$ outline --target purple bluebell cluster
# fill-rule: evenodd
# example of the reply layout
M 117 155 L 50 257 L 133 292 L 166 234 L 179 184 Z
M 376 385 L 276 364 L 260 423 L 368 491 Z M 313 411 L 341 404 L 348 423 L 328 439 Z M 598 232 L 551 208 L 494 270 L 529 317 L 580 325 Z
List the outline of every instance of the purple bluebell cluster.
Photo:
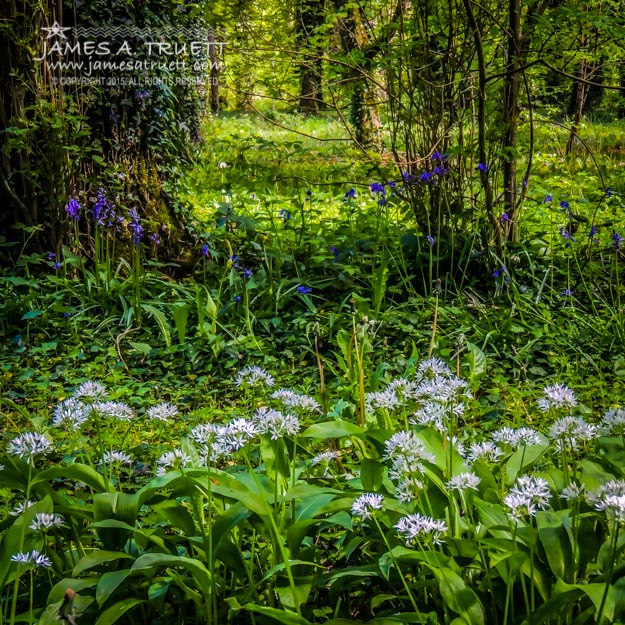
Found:
M 99 188 L 97 198 L 92 210 L 92 215 L 94 220 L 98 226 L 103 226 L 112 227 L 118 220 L 113 205 L 107 200 L 105 188 Z
M 510 279 L 506 267 L 502 265 L 500 268 L 496 269 L 493 273 L 493 277 L 496 279 L 503 278 L 504 283 L 509 283 Z
M 432 235 L 428 234 L 426 237 L 426 239 L 429 245 L 432 246 L 435 244 L 435 239 Z
M 313 288 L 302 285 L 301 285 L 296 288 L 297 292 L 301 294 L 307 294 L 312 292 L 312 289 Z
M 154 246 L 158 246 L 161 245 L 161 240 L 158 234 L 158 233 L 155 232 L 150 235 L 150 240 Z
M 329 251 L 331 251 L 334 257 L 334 263 L 337 263 L 339 258 L 339 251 L 337 247 L 335 246 L 330 246 L 329 249 Z
M 621 251 L 622 245 L 625 240 L 625 238 L 620 235 L 614 230 L 613 231 L 611 236 L 612 240 L 612 245 L 617 251 Z
M 70 219 L 75 221 L 79 221 L 80 217 L 81 206 L 77 199 L 71 196 L 65 208 L 65 209 Z
M 204 258 L 205 257 L 208 255 L 209 251 L 209 247 L 205 242 L 201 247 L 201 254 Z
M 565 247 L 570 247 L 571 243 L 576 241 L 575 237 L 573 237 L 571 233 L 568 229 L 564 227 L 560 227 L 559 232 L 562 237 L 565 241 Z
M 488 172 L 488 166 L 484 163 L 479 162 L 475 169 L 480 172 Z
M 344 196 L 346 200 L 355 199 L 356 197 L 356 192 L 354 188 L 350 188 L 345 194 L 345 196 Z
M 129 226 L 132 232 L 132 237 L 133 245 L 139 245 L 142 240 L 144 232 L 144 227 L 141 225 L 139 216 L 135 208 L 130 208 L 129 213 L 130 221 Z

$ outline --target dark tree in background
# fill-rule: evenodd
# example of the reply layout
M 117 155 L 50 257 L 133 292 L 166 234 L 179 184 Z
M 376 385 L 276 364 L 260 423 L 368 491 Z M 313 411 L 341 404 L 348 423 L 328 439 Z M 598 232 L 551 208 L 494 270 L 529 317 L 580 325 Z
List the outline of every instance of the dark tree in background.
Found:
M 324 108 L 322 85 L 323 79 L 323 68 L 322 61 L 324 50 L 324 40 L 322 36 L 321 27 L 325 23 L 326 13 L 324 0 L 299 0 L 296 5 L 295 16 L 295 35 L 298 53 L 300 55 L 299 68 L 300 92 L 298 109 L 303 114 L 315 114 Z

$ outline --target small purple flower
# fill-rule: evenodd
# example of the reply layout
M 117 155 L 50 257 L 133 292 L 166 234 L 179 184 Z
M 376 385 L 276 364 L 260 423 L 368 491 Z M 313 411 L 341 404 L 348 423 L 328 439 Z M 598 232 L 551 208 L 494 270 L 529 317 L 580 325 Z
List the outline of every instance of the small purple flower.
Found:
M 430 156 L 431 160 L 433 160 L 442 161 L 444 157 L 441 153 L 440 151 L 436 151 Z
M 304 286 L 302 285 L 297 287 L 297 292 L 301 294 L 307 294 L 312 292 L 312 288 L 310 287 Z
M 56 271 L 57 271 L 62 268 L 62 264 L 58 262 L 55 262 L 52 266 L 52 268 Z
M 72 313 L 68 312 L 64 312 L 63 314 L 63 318 L 66 319 L 70 318 Z
M 433 174 L 437 176 L 442 176 L 448 173 L 450 171 L 441 164 L 436 166 L 433 171 Z
M 247 268 L 246 267 L 243 271 L 243 277 L 246 279 L 252 278 L 253 272 L 251 269 Z
M 161 240 L 157 232 L 150 234 L 150 239 L 152 243 L 156 246 L 158 246 L 161 244 Z
M 479 162 L 475 169 L 481 172 L 487 172 L 488 170 L 488 168 L 486 164 Z
M 116 215 L 113 207 L 106 197 L 106 192 L 103 188 L 99 188 L 96 202 L 92 210 L 92 215 L 94 220 L 98 226 L 102 226 L 106 225 L 111 226 L 116 219 Z
M 501 223 L 509 222 L 511 221 L 510 218 L 506 212 L 504 212 L 500 217 L 500 219 L 499 219 Z
M 396 182 L 394 181 L 389 181 L 388 183 L 388 187 L 391 189 L 395 189 L 396 187 Z
M 238 268 L 239 266 L 239 262 L 241 259 L 238 255 L 234 254 L 232 255 L 231 255 L 230 259 L 232 262 L 234 267 Z
M 239 303 L 241 300 L 242 299 L 240 295 L 236 295 L 234 298 L 234 302 L 237 303 Z
M 622 244 L 625 239 L 614 230 L 611 236 L 612 240 L 612 246 L 618 251 L 620 251 Z
M 606 197 L 610 197 L 614 194 L 613 193 L 610 187 L 606 187 L 605 189 L 605 193 Z
M 553 198 L 552 194 L 548 194 L 545 196 L 544 203 L 551 203 L 553 202 Z
M 503 277 L 505 282 L 508 283 L 510 279 L 508 275 L 507 274 L 507 270 L 505 266 L 501 266 L 500 268 L 496 269 L 493 273 L 493 277 L 497 279 L 498 278 Z
M 406 171 L 402 174 L 405 183 L 410 183 L 412 180 L 412 176 L 410 172 Z
M 561 201 L 559 204 L 559 205 L 563 212 L 569 210 L 570 206 L 569 202 L 565 201 Z
M 571 297 L 574 295 L 574 291 L 568 288 L 565 288 L 562 294 L 563 297 Z
M 376 182 L 375 182 L 370 185 L 370 190 L 372 193 L 385 194 L 386 190 L 384 184 Z
M 522 184 L 523 188 L 527 188 L 528 184 L 528 180 L 525 176 L 522 181 Z
M 65 208 L 65 209 L 70 218 L 76 221 L 78 221 L 80 217 L 80 213 L 81 207 L 80 203 L 75 198 L 71 197 L 70 198 Z
M 114 109 L 111 109 L 109 116 L 110 121 L 111 121 L 114 123 L 118 122 L 120 118 L 120 117 Z
M 565 248 L 566 247 L 570 247 L 571 243 L 570 244 L 571 241 L 575 242 L 576 241 L 575 237 L 572 236 L 569 230 L 563 227 L 559 227 L 559 232 L 562 237 L 566 242 Z
M 595 237 L 595 236 L 598 232 L 598 230 L 595 225 L 592 225 L 590 230 L 588 236 L 589 239 L 593 239 L 593 242 L 598 242 L 598 240 L 593 238 Z
M 204 243 L 201 248 L 201 254 L 204 258 L 205 257 L 208 255 L 209 251 L 209 246 L 205 243 Z
M 56 258 L 56 254 L 53 252 L 48 252 L 47 257 L 48 260 L 50 261 L 55 259 Z
M 306 194 L 308 200 L 310 200 L 312 195 L 312 191 L 311 189 L 307 189 Z
M 130 222 L 129 226 L 132 232 L 132 239 L 135 246 L 140 244 L 143 236 L 144 230 L 143 226 L 141 225 L 139 216 L 135 208 L 131 208 L 129 211 Z
M 337 247 L 335 246 L 330 246 L 329 249 L 332 253 L 334 256 L 334 263 L 337 263 L 339 258 L 339 251 Z
M 291 212 L 285 209 L 281 209 L 279 215 L 280 213 L 280 217 L 283 219 L 284 227 L 286 228 L 288 224 L 288 222 L 291 218 L 292 217 Z
M 432 174 L 429 172 L 423 172 L 420 176 L 420 178 L 419 178 L 422 183 L 426 183 L 430 182 L 432 178 Z
M 345 194 L 345 199 L 355 199 L 356 197 L 356 192 L 354 188 L 350 188 Z
M 432 235 L 428 234 L 426 237 L 426 239 L 429 245 L 432 246 L 435 244 L 435 239 Z

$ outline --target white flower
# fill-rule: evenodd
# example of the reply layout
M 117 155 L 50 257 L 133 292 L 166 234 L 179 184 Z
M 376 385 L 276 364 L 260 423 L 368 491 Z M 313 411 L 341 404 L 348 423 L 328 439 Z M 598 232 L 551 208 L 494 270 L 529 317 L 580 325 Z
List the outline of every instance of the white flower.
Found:
M 371 518 L 374 510 L 379 510 L 383 508 L 383 496 L 376 493 L 365 493 L 357 498 L 352 504 L 351 513 L 354 516 L 364 520 Z
M 89 419 L 90 408 L 82 402 L 72 397 L 60 402 L 54 409 L 53 424 L 57 427 L 61 427 L 66 424 L 72 429 L 77 430 Z
M 51 560 L 46 556 L 37 550 L 33 550 L 32 552 L 21 552 L 11 556 L 11 561 L 23 564 L 32 564 L 37 567 L 41 567 L 48 568 L 52 566 Z
M 200 453 L 204 463 L 207 464 L 212 461 L 216 461 L 231 454 L 231 450 L 227 440 L 228 427 L 224 425 L 216 425 L 208 423 L 204 423 L 196 426 L 191 430 L 190 437 L 202 447 Z
M 37 502 L 34 500 L 28 500 L 28 501 L 17 504 L 13 510 L 9 512 L 10 516 L 18 516 L 24 512 L 24 511 L 32 506 Z
M 221 161 L 218 164 L 218 168 L 221 169 L 227 168 L 228 166 L 227 162 Z
M 623 434 L 625 427 L 625 410 L 620 408 L 615 409 L 613 408 L 607 411 L 603 416 L 600 425 L 602 433 L 608 435 Z
M 100 400 L 106 398 L 107 394 L 105 386 L 97 382 L 88 381 L 80 385 L 73 395 L 75 399 L 85 398 L 88 399 L 95 399 Z
M 480 483 L 480 478 L 475 473 L 469 472 L 464 472 L 453 477 L 449 480 L 447 485 L 450 490 L 464 491 L 469 490 L 473 490 L 477 491 Z
M 168 422 L 170 418 L 172 418 L 178 415 L 178 409 L 175 405 L 166 402 L 162 402 L 148 409 L 146 413 L 149 419 L 158 420 L 164 422 Z
M 433 358 L 421 362 L 418 368 L 418 375 L 421 377 L 429 377 L 446 376 L 451 377 L 453 374 L 449 366 L 440 358 Z
M 509 493 L 504 499 L 504 504 L 510 509 L 512 516 L 518 519 L 527 515 L 534 516 L 538 510 L 543 510 L 548 507 L 551 494 L 547 480 L 541 477 L 524 475 L 517 478 L 514 486 Z
M 466 459 L 470 462 L 474 462 L 479 460 L 486 463 L 492 463 L 497 462 L 504 453 L 497 445 L 489 441 L 487 441 L 480 443 L 471 443 Z
M 315 412 L 320 410 L 320 404 L 313 398 L 303 394 L 297 393 L 288 389 L 279 389 L 274 392 L 271 397 L 279 400 L 287 406 L 295 408 L 299 408 L 305 411 Z
M 30 529 L 34 531 L 46 531 L 50 529 L 62 526 L 64 521 L 62 516 L 56 514 L 42 513 L 36 513 L 35 517 L 29 526 Z
M 372 413 L 377 409 L 383 409 L 391 411 L 400 406 L 401 402 L 395 393 L 393 389 L 386 388 L 385 390 L 377 392 L 370 392 L 365 394 L 365 409 L 368 414 Z
M 447 427 L 445 423 L 445 418 L 447 414 L 447 409 L 445 405 L 439 402 L 427 401 L 421 405 L 420 409 L 416 411 L 410 421 L 414 425 L 424 425 L 432 427 L 441 433 L 446 431 Z
M 516 429 L 511 428 L 506 426 L 499 429 L 492 433 L 492 439 L 494 442 L 506 444 L 515 449 L 521 446 L 527 446 L 540 444 L 542 441 L 540 435 L 534 429 L 527 427 L 523 427 Z
M 93 409 L 102 416 L 116 418 L 120 420 L 131 420 L 134 416 L 133 410 L 126 403 L 112 401 L 102 402 L 98 401 L 93 403 Z
M 444 403 L 458 402 L 460 397 L 471 397 L 471 393 L 467 386 L 467 382 L 458 377 L 453 375 L 449 377 L 438 375 L 433 378 L 423 380 L 415 390 L 415 394 L 417 398 Z
M 582 499 L 587 495 L 584 485 L 579 485 L 575 483 L 571 483 L 561 491 L 561 497 L 569 502 Z
M 422 491 L 424 487 L 423 482 L 416 477 L 409 475 L 402 475 L 398 480 L 395 492 L 395 497 L 402 502 L 409 502 L 418 498 L 420 491 Z
M 604 511 L 609 515 L 619 522 L 625 522 L 625 481 L 611 480 L 602 485 L 597 492 L 587 494 L 587 501 L 599 511 Z
M 338 451 L 327 450 L 318 454 L 311 459 L 311 467 L 319 464 L 326 464 L 335 461 L 340 456 Z
M 425 516 L 417 513 L 400 518 L 398 522 L 394 526 L 400 535 L 401 535 L 408 546 L 412 545 L 419 539 L 431 540 L 435 544 L 442 544 L 442 536 L 448 529 L 444 521 L 440 520 L 436 520 L 431 517 Z
M 539 409 L 544 412 L 547 412 L 551 409 L 563 409 L 567 408 L 570 409 L 576 406 L 578 402 L 572 390 L 567 386 L 560 384 L 554 384 L 543 389 L 544 397 L 540 398 L 537 403 Z
M 120 451 L 105 451 L 102 458 L 99 463 L 102 464 L 109 465 L 118 463 L 119 464 L 132 464 L 133 462 L 132 457 L 128 454 L 124 452 Z
M 587 423 L 583 418 L 579 417 L 568 416 L 559 419 L 553 423 L 549 430 L 549 437 L 554 440 L 557 451 L 574 451 L 578 450 L 580 446 L 580 442 L 586 442 L 594 440 L 598 434 L 598 430 L 597 426 Z
M 224 436 L 224 440 L 231 452 L 235 452 L 242 448 L 258 434 L 257 426 L 250 420 L 242 418 L 238 418 L 231 421 L 226 427 Z
M 270 434 L 272 440 L 276 440 L 285 436 L 296 436 L 300 429 L 300 424 L 299 420 L 296 416 L 289 414 L 284 414 L 279 411 L 264 407 L 260 407 L 256 412 L 254 416 L 254 422 L 256 429 L 259 434 Z
M 185 468 L 190 465 L 192 461 L 191 457 L 180 448 L 177 448 L 169 452 L 163 453 L 157 462 L 157 475 L 163 475 L 170 469 L 176 469 Z
M 257 366 L 247 366 L 240 370 L 235 377 L 235 386 L 240 387 L 238 386 L 246 385 L 250 387 L 255 387 L 264 384 L 270 387 L 274 386 L 275 382 L 274 378 L 263 369 Z
M 426 449 L 424 445 L 414 432 L 405 430 L 394 433 L 385 443 L 385 452 L 384 457 L 391 460 L 391 468 L 389 471 L 389 477 L 394 480 L 403 481 L 425 471 L 425 467 L 424 462 L 434 462 L 434 457 Z
M 413 399 L 416 395 L 417 383 L 405 378 L 395 378 L 387 385 L 387 390 L 391 390 L 400 400 Z
M 52 443 L 42 434 L 27 432 L 13 439 L 9 444 L 7 451 L 8 454 L 17 456 L 22 460 L 31 463 L 37 455 L 51 453 L 53 449 Z

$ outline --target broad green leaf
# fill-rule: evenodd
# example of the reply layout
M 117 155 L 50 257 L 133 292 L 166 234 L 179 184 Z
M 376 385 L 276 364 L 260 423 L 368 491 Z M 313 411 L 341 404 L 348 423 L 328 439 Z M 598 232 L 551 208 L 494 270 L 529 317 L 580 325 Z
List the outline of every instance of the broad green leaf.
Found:
M 485 614 L 484 609 L 477 595 L 465 582 L 459 574 L 447 567 L 430 567 L 439 582 L 439 589 L 447 607 L 461 615 L 468 625 L 485 625 Z
M 22 316 L 21 320 L 28 320 L 33 319 L 42 315 L 44 311 L 38 310 L 30 310 Z
M 51 589 L 47 599 L 47 604 L 55 603 L 63 599 L 67 590 L 71 588 L 74 592 L 79 593 L 83 590 L 95 587 L 99 581 L 100 576 L 92 576 L 94 577 L 76 578 L 65 578 L 61 580 L 56 584 Z
M 549 449 L 549 445 L 547 441 L 539 445 L 532 445 L 525 447 L 520 447 L 514 451 L 506 463 L 506 483 L 509 487 L 514 483 L 518 476 L 524 472 L 541 458 Z
M 108 599 L 111 595 L 126 579 L 131 573 L 130 569 L 121 569 L 123 570 L 106 572 L 101 576 L 96 588 L 96 600 L 100 608 Z
M 83 556 L 75 566 L 71 574 L 75 577 L 85 571 L 104 564 L 118 560 L 134 560 L 134 556 L 123 552 L 119 552 L 102 550 L 99 550 Z
M 145 599 L 137 598 L 127 598 L 118 602 L 101 613 L 94 625 L 112 625 L 127 612 L 133 608 L 145 602 Z
M 87 465 L 79 463 L 74 463 L 67 466 L 50 468 L 38 473 L 32 481 L 33 485 L 49 482 L 55 479 L 68 479 L 83 482 L 98 492 L 105 491 L 105 484 L 103 476 L 91 467 Z
M 571 522 L 569 509 L 556 512 L 546 511 L 539 511 L 536 516 L 539 540 L 543 546 L 551 570 L 556 578 L 564 580 L 573 571 L 573 557 L 570 539 Z
M 244 610 L 266 616 L 284 625 L 312 625 L 309 621 L 293 612 L 278 609 L 267 606 L 261 606 L 251 603 L 247 603 L 241 606 L 234 596 L 225 600 L 231 609 L 236 612 Z
M 163 312 L 157 308 L 149 304 L 143 303 L 141 305 L 142 309 L 152 316 L 155 319 L 165 341 L 167 347 L 169 348 L 171 345 L 171 338 L 169 326 L 166 318 Z
M 311 425 L 300 435 L 305 438 L 315 438 L 319 439 L 334 438 L 338 438 L 350 436 L 364 436 L 365 432 L 362 428 L 353 423 L 339 419 Z

